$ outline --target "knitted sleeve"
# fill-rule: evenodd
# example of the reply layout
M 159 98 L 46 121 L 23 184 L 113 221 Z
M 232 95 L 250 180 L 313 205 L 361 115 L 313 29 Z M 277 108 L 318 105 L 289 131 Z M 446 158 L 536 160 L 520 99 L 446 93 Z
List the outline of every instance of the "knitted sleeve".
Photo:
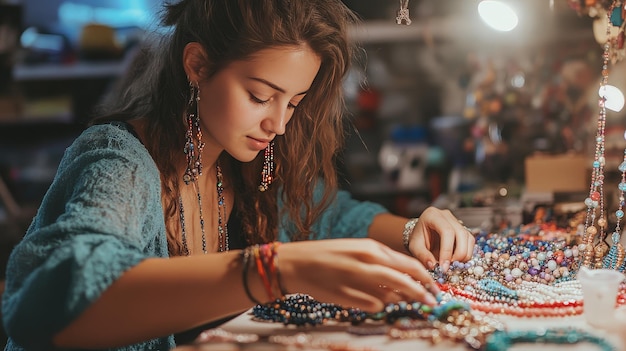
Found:
M 80 314 L 126 271 L 148 257 L 168 255 L 162 209 L 160 203 L 160 185 L 158 171 L 147 151 L 131 134 L 111 125 L 90 127 L 66 150 L 54 180 L 43 200 L 38 212 L 24 238 L 13 251 L 8 261 L 6 289 L 2 302 L 4 323 L 11 340 L 27 349 L 50 349 L 51 338 Z
M 384 207 L 376 203 L 367 201 L 360 201 L 353 198 L 349 192 L 340 189 L 330 206 L 323 213 L 314 224 L 312 230 L 314 240 L 337 238 L 362 238 L 367 237 L 369 228 L 375 216 L 381 213 L 389 212 Z M 295 227 L 288 218 L 283 218 L 281 227 L 279 229 L 279 241 L 288 242 L 291 237 Z M 319 201 L 323 190 L 323 183 L 316 187 L 314 197 Z

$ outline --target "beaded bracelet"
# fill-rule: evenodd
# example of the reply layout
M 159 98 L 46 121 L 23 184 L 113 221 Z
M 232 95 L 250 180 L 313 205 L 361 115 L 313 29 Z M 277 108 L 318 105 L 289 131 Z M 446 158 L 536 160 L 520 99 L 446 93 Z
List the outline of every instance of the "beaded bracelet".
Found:
M 412 218 L 408 220 L 404 226 L 404 228 L 402 234 L 402 241 L 405 248 L 410 254 L 411 252 L 409 246 L 410 237 L 419 219 L 419 218 L 415 217 L 417 218 Z
M 247 274 L 248 276 L 248 271 L 251 253 L 252 249 L 251 247 L 246 247 L 242 252 L 242 279 L 244 290 L 247 296 L 253 303 L 257 304 L 257 305 L 262 303 L 256 299 L 252 294 L 249 288 Z
M 261 262 L 266 273 L 266 290 L 270 301 L 278 297 L 286 295 L 286 293 L 281 284 L 281 276 L 278 267 L 278 257 L 276 249 L 280 246 L 280 242 L 272 242 L 272 243 L 261 245 L 259 249 L 261 256 Z
M 265 256 L 265 253 L 261 251 L 262 246 L 255 245 L 252 252 L 253 252 L 255 260 L 258 275 L 260 277 L 266 292 L 269 301 L 273 300 L 274 298 L 271 286 L 270 277 L 268 276 L 268 272 L 263 262 L 266 260 L 261 256 Z
M 243 286 L 246 293 L 250 300 L 256 304 L 262 304 L 252 294 L 249 288 L 248 281 L 248 273 L 250 262 L 254 263 L 257 272 L 260 278 L 267 296 L 267 301 L 273 301 L 278 297 L 286 295 L 285 291 L 281 284 L 281 277 L 277 262 L 277 248 L 280 244 L 279 241 L 267 244 L 259 245 L 255 245 L 245 248 L 242 252 L 242 260 L 243 264 L 242 275 Z

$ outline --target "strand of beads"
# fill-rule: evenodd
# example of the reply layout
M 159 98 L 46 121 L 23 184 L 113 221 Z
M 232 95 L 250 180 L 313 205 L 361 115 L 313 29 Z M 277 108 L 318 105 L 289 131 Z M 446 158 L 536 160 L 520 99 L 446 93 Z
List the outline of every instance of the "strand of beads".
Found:
M 324 324 L 330 321 L 357 323 L 366 319 L 368 314 L 358 309 L 350 308 L 345 309 L 336 304 L 320 302 L 305 294 L 294 294 L 286 297 L 277 299 L 273 302 L 265 304 L 260 304 L 253 307 L 252 314 L 258 320 L 282 323 L 286 325 L 294 325 L 299 326 L 312 325 L 312 326 Z
M 581 283 L 577 280 L 572 280 L 570 281 L 564 281 L 549 285 L 541 284 L 534 282 L 522 282 L 516 289 L 521 303 L 555 303 L 568 302 L 572 303 L 582 301 L 583 297 Z
M 589 268 L 601 268 L 603 264 L 603 260 L 609 248 L 605 241 L 607 221 L 605 217 L 604 200 L 604 193 L 603 188 L 605 177 L 604 172 L 605 162 L 605 132 L 607 111 L 606 106 L 606 96 L 600 96 L 598 105 L 600 109 L 598 114 L 595 152 L 592 167 L 591 181 L 589 195 L 585 200 L 587 208 L 587 213 L 582 241 L 582 246 L 584 249 L 584 253 L 581 264 Z M 605 92 L 608 81 L 610 52 L 611 46 L 608 40 L 604 45 L 602 57 L 603 61 L 602 72 L 601 70 L 602 77 L 600 85 L 600 91 Z M 610 38 L 612 25 L 611 20 L 611 12 L 618 2 L 614 0 L 607 12 L 607 21 L 606 32 L 607 38 Z M 596 221 L 599 229 L 595 227 Z
M 485 351 L 506 351 L 510 349 L 512 345 L 522 343 L 566 344 L 590 343 L 599 346 L 601 351 L 614 351 L 615 347 L 606 340 L 602 338 L 589 333 L 583 330 L 572 328 L 556 328 L 536 331 L 531 330 L 527 331 L 512 331 L 498 330 L 491 334 L 486 343 Z
M 624 150 L 624 155 L 622 163 L 617 167 L 621 173 L 621 181 L 618 185 L 619 192 L 619 205 L 618 209 L 615 213 L 616 219 L 617 220 L 615 229 L 612 234 L 612 245 L 603 262 L 603 268 L 619 270 L 620 272 L 624 272 L 625 259 L 626 253 L 620 241 L 621 235 L 621 222 L 624 216 L 624 204 L 625 200 L 624 193 L 626 190 L 626 150 Z
M 491 314 L 508 315 L 519 317 L 559 317 L 577 315 L 582 313 L 582 300 L 547 301 L 543 302 L 538 301 L 500 300 L 480 298 L 483 296 L 475 292 L 457 288 L 444 284 L 440 286 L 441 290 L 454 299 L 464 301 L 470 305 L 471 309 Z
M 381 311 L 377 313 L 365 313 L 357 309 L 345 309 L 338 305 L 319 302 L 306 294 L 297 294 L 287 296 L 267 304 L 255 306 L 252 311 L 255 319 L 261 321 L 279 322 L 288 325 L 304 326 L 324 324 L 330 322 L 350 322 L 353 327 L 367 321 L 374 323 L 381 322 L 392 327 L 387 329 L 390 338 L 430 338 L 431 343 L 441 339 L 463 342 L 475 349 L 479 349 L 484 345 L 489 334 L 496 330 L 502 329 L 504 324 L 486 316 L 474 314 L 467 303 L 438 296 L 439 304 L 433 307 L 416 302 L 402 302 L 389 304 Z M 358 333 L 368 333 L 363 329 L 358 329 Z M 375 333 L 381 331 L 376 328 Z M 423 330 L 430 330 L 424 334 Z
M 294 294 L 286 297 L 277 299 L 270 303 L 257 305 L 252 309 L 252 313 L 256 320 L 278 322 L 287 325 L 305 326 L 309 325 L 314 326 L 333 321 L 338 322 L 349 322 L 353 324 L 359 324 L 365 320 L 378 321 L 383 321 L 388 324 L 392 324 L 402 318 L 425 320 L 439 319 L 446 316 L 451 310 L 460 309 L 469 309 L 465 303 L 454 301 L 449 301 L 443 304 L 433 307 L 417 302 L 401 302 L 389 304 L 381 311 L 374 313 L 369 313 L 353 308 L 344 308 L 336 304 L 319 302 L 307 294 Z

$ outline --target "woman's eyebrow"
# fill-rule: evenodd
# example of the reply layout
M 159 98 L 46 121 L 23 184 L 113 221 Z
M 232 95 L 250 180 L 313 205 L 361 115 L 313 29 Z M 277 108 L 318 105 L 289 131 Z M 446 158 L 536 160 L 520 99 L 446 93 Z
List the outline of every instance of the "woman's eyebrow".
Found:
M 257 81 L 262 83 L 284 94 L 285 93 L 286 93 L 285 89 L 284 89 L 273 83 L 264 79 L 256 77 L 248 77 L 249 79 Z M 309 91 L 306 91 L 296 94 L 296 96 L 299 95 L 303 95 L 307 93 Z

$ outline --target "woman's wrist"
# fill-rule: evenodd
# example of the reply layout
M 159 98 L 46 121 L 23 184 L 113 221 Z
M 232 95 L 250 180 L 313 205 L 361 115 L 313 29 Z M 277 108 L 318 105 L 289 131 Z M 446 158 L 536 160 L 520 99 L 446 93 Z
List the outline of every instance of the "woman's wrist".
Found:
M 279 241 L 266 244 L 249 246 L 242 251 L 242 282 L 246 294 L 251 301 L 257 305 L 263 303 L 255 297 L 249 285 L 249 271 L 253 266 L 263 286 L 266 297 L 265 301 L 272 301 L 287 294 L 281 282 L 281 275 L 278 266 L 278 258 L 277 249 L 280 245 Z
M 410 253 L 411 253 L 409 246 L 412 233 L 413 233 L 415 227 L 419 220 L 419 218 L 415 217 L 417 218 L 412 218 L 407 221 L 404 226 L 404 228 L 402 234 L 402 242 L 405 249 Z

